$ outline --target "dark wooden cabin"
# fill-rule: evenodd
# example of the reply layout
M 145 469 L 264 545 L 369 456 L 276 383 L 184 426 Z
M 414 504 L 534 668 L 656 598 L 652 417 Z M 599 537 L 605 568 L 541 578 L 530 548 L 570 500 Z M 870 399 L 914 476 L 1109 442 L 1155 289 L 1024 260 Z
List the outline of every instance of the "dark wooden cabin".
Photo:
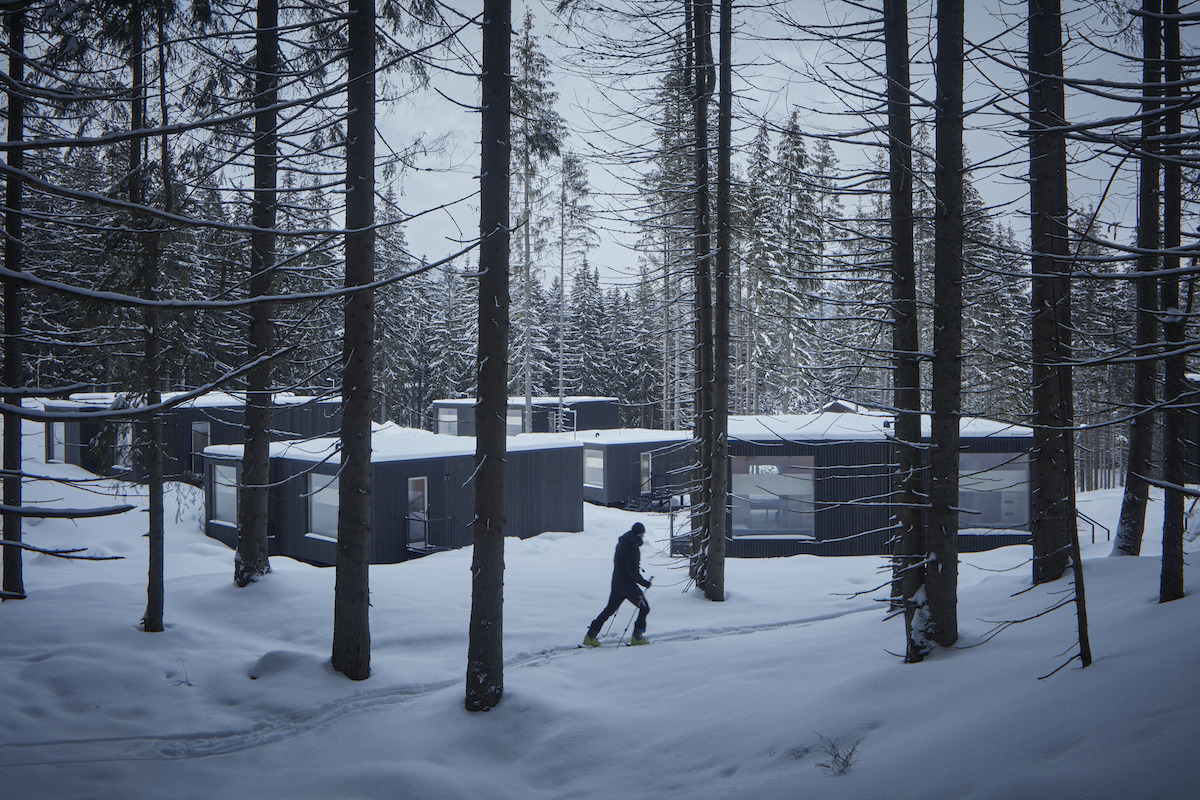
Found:
M 620 411 L 617 399 L 610 397 L 567 397 L 563 399 L 560 415 L 560 400 L 556 397 L 536 397 L 532 399 L 532 419 L 527 426 L 524 419 L 525 397 L 511 397 L 508 402 L 507 431 L 510 436 L 522 433 L 545 433 L 559 431 L 577 431 L 618 428 L 620 424 Z M 475 437 L 475 398 L 470 398 L 436 400 L 433 404 L 435 431 L 440 434 Z
M 373 433 L 372 563 L 395 563 L 430 552 L 470 545 L 473 541 L 470 525 L 474 515 L 474 438 L 453 437 L 386 424 Z M 335 438 L 276 444 L 271 447 L 270 554 L 288 556 L 314 564 L 333 565 L 336 559 L 338 465 Z M 508 534 L 525 538 L 549 531 L 577 532 L 583 529 L 582 446 L 553 436 L 526 435 L 508 439 L 506 494 Z M 205 453 L 206 534 L 232 547 L 236 545 L 237 485 L 240 474 L 241 446 L 211 447 Z
M 690 431 L 668 431 L 633 428 L 590 430 L 560 435 L 583 446 L 583 499 L 593 504 L 642 510 L 649 510 L 669 505 L 671 499 L 685 493 L 684 487 L 690 478 L 690 468 L 693 462 L 692 435 Z
M 64 419 L 48 422 L 45 427 L 47 460 L 75 464 L 97 474 L 112 475 L 135 481 L 144 480 L 146 474 L 134 445 L 136 421 L 105 419 L 105 412 L 122 406 L 119 395 L 112 393 L 75 394 L 64 400 L 48 400 L 43 403 L 46 411 L 64 413 Z M 169 408 L 161 413 L 164 447 L 164 471 L 167 478 L 199 482 L 203 469 L 202 452 L 209 444 L 233 444 L 244 442 L 244 400 L 242 396 L 223 393 L 210 393 Z M 323 436 L 340 429 L 341 399 L 326 399 L 285 394 L 275 396 L 272 420 L 272 438 L 276 440 Z M 162 398 L 167 402 L 176 395 L 166 392 Z
M 825 412 L 814 414 L 730 418 L 730 502 L 728 554 L 733 557 L 785 556 L 798 554 L 865 555 L 889 553 L 894 521 L 894 447 L 890 440 L 892 417 L 886 414 Z M 962 421 L 960 485 L 960 552 L 970 552 L 1029 541 L 1030 494 L 1028 452 L 1033 440 L 1030 429 L 968 418 Z M 678 555 L 687 552 L 686 541 L 673 547 Z

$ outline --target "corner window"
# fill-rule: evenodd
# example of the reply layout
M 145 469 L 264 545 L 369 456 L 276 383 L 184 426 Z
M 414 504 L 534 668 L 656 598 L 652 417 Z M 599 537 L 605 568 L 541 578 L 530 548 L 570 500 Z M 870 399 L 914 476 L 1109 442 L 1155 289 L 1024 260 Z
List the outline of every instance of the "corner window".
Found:
M 507 413 L 506 420 L 506 435 L 512 436 L 520 434 L 524 431 L 524 426 L 523 422 L 524 414 L 523 409 L 512 409 L 510 408 Z
M 214 464 L 212 472 L 213 482 L 213 520 L 237 525 L 238 509 L 238 467 L 234 464 Z
M 309 484 L 309 532 L 320 537 L 337 538 L 339 498 L 339 478 L 335 476 L 316 474 L 310 474 L 308 478 Z
M 458 435 L 458 409 L 454 407 L 449 408 L 439 407 L 437 411 L 437 415 L 436 432 L 440 434 L 453 435 Z

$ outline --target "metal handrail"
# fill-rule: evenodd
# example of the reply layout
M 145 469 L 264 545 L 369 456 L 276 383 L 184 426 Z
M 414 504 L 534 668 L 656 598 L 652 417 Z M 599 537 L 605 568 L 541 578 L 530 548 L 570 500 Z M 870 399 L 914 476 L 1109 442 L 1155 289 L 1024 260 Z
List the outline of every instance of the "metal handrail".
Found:
M 1096 541 L 1096 530 L 1098 527 L 1104 531 L 1105 535 L 1105 541 L 1111 541 L 1111 530 L 1101 523 L 1082 512 L 1077 510 L 1077 517 L 1089 525 L 1091 529 L 1091 541 L 1094 545 Z

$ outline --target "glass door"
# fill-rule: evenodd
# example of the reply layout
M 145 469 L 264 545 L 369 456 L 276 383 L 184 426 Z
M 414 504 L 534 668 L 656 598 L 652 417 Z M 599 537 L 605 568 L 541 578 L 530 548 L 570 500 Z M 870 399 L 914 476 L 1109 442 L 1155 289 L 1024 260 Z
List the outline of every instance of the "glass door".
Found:
M 408 502 L 407 525 L 408 547 L 415 549 L 422 549 L 427 546 L 428 494 L 428 481 L 427 477 L 408 478 Z

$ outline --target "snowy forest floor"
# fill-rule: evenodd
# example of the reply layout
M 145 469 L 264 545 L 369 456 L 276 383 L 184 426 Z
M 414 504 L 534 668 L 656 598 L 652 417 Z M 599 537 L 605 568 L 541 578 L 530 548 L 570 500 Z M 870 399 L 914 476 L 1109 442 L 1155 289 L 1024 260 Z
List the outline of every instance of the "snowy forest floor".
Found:
M 0 604 L 0 796 L 7 798 L 291 798 L 477 800 L 588 798 L 888 798 L 892 800 L 1186 798 L 1200 790 L 1200 764 L 1194 753 L 1200 726 L 1198 579 L 1188 573 L 1188 598 L 1158 605 L 1161 498 L 1152 503 L 1144 553 L 1140 558 L 1109 558 L 1110 542 L 1083 540 L 1094 665 L 1054 672 L 1076 649 L 1073 605 L 987 638 L 997 623 L 1037 615 L 1071 591 L 1070 578 L 1031 590 L 1027 546 L 961 557 L 959 647 L 935 652 L 923 665 L 903 665 L 903 622 L 884 618 L 885 559 L 799 557 L 728 562 L 726 603 L 712 604 L 687 586 L 682 565 L 667 555 L 668 517 L 588 507 L 582 533 L 552 533 L 506 543 L 505 700 L 488 715 L 463 711 L 471 551 L 449 552 L 372 570 L 372 677 L 352 683 L 330 669 L 334 571 L 277 558 L 268 577 L 244 590 L 232 585 L 233 552 L 202 534 L 199 492 L 179 485 L 168 495 L 166 633 L 146 635 L 137 628 L 145 605 L 145 515 L 81 521 L 30 521 L 25 540 L 43 547 L 82 547 L 123 561 L 76 562 L 25 556 L 26 600 Z M 642 564 L 653 580 L 648 648 L 616 646 L 633 608 L 623 606 L 598 650 L 575 647 L 606 598 L 615 538 L 637 519 L 649 528 Z M 45 483 L 29 485 L 26 498 L 72 507 L 109 505 L 116 494 L 145 507 L 137 488 L 103 482 L 91 492 Z M 1081 495 L 1081 510 L 1113 528 L 1120 491 Z M 30 472 L 81 476 L 76 468 L 41 464 L 37 435 L 27 436 Z M 851 769 L 841 776 L 827 768 L 833 743 L 841 754 L 858 742 Z

